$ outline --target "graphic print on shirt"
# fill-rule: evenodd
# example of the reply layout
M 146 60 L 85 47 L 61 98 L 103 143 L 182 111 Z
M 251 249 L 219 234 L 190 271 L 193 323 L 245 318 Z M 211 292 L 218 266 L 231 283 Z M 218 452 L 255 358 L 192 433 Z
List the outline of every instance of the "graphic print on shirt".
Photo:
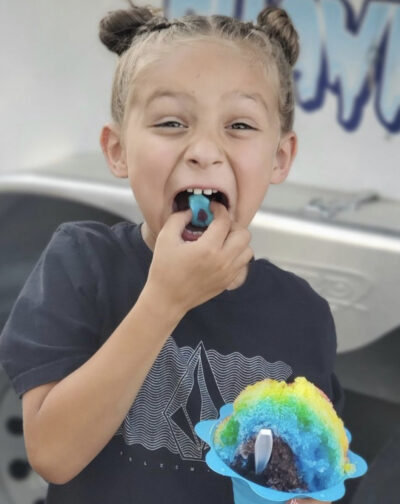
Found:
M 182 460 L 193 461 L 203 460 L 204 451 L 209 447 L 195 435 L 194 427 L 200 420 L 217 418 L 220 407 L 233 401 L 243 388 L 259 380 L 270 378 L 278 380 L 287 380 L 292 373 L 291 367 L 280 361 L 269 363 L 262 356 L 246 357 L 238 352 L 224 355 L 212 349 L 206 350 L 202 341 L 194 349 L 188 346 L 179 348 L 172 337 L 169 337 L 153 365 L 124 421 L 116 435 L 122 435 L 127 445 L 139 444 L 150 450 L 165 448 L 175 454 L 179 454 Z

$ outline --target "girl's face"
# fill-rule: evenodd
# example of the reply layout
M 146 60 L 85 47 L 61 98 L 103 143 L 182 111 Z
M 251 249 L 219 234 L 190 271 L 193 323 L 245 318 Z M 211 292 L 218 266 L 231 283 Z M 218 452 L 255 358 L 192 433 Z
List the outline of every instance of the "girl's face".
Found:
M 270 183 L 279 183 L 286 178 L 290 164 L 285 153 L 289 148 L 294 156 L 296 140 L 294 133 L 289 134 L 282 146 L 277 106 L 277 93 L 272 79 L 267 80 L 261 68 L 250 61 L 249 55 L 210 40 L 179 48 L 141 73 L 135 87 L 135 96 L 126 115 L 122 143 L 122 159 L 135 197 L 144 217 L 142 232 L 146 243 L 153 251 L 157 236 L 170 214 L 176 210 L 174 203 L 177 194 L 190 188 L 213 189 L 224 193 L 231 218 L 246 228 L 260 206 Z

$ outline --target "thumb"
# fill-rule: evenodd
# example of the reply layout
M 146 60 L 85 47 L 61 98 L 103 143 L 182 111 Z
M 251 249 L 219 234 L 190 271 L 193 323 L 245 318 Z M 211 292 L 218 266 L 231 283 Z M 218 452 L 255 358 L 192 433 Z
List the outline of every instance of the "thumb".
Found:
M 192 213 L 190 209 L 187 210 L 175 212 L 170 215 L 164 225 L 162 232 L 164 232 L 169 236 L 180 237 L 186 225 L 191 221 L 192 217 Z
M 225 206 L 221 203 L 214 200 L 213 199 L 210 203 L 210 209 L 213 215 L 214 219 L 226 218 L 230 219 L 228 211 Z

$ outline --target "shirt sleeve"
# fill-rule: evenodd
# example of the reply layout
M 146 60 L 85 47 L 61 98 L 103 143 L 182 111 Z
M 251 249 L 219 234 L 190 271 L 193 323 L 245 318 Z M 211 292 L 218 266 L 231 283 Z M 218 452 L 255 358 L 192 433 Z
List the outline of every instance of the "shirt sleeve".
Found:
M 26 391 L 42 384 L 62 379 L 83 364 L 98 348 L 100 323 L 96 306 L 96 282 L 90 267 L 88 251 L 80 243 L 73 223 L 65 223 L 57 228 L 26 281 L 14 304 L 0 337 L 0 361 L 19 397 Z
M 342 418 L 344 410 L 345 396 L 344 391 L 340 384 L 338 379 L 335 373 L 332 373 L 331 379 L 332 385 L 332 390 L 333 400 L 332 398 L 333 405 L 338 415 Z
M 316 333 L 316 338 L 320 341 L 315 347 L 320 349 L 315 353 L 316 361 L 314 362 L 315 366 L 313 366 L 316 371 L 315 382 L 329 397 L 338 415 L 341 416 L 343 412 L 344 402 L 344 393 L 334 370 L 337 351 L 337 338 L 335 325 L 329 304 L 324 298 L 319 298 L 323 303 L 319 311 L 318 317 L 319 321 L 316 326 L 320 328 Z
M 344 392 L 334 371 L 337 352 L 337 338 L 335 325 L 329 304 L 324 299 L 326 308 L 325 331 L 325 345 L 327 368 L 326 380 L 328 381 L 327 386 L 330 391 L 330 397 L 334 407 L 338 415 L 342 417 L 344 406 Z
M 323 297 L 307 286 L 307 290 L 298 298 L 305 299 L 305 303 L 300 305 L 304 315 L 298 325 L 299 338 L 294 347 L 293 362 L 296 362 L 295 369 L 295 376 L 304 376 L 327 395 L 339 416 L 343 414 L 344 394 L 335 372 L 335 364 L 337 352 L 337 337 L 335 324 L 329 304 Z

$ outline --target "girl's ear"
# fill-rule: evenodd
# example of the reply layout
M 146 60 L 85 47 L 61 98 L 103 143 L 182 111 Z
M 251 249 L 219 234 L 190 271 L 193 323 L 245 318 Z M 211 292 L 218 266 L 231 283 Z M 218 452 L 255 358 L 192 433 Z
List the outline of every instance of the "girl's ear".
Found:
M 292 130 L 284 135 L 281 140 L 276 154 L 275 161 L 275 165 L 272 173 L 270 182 L 273 184 L 279 184 L 283 182 L 287 177 L 290 171 L 291 166 L 294 159 L 297 153 L 297 148 L 298 144 L 297 135 Z
M 102 129 L 100 137 L 100 144 L 109 167 L 112 173 L 119 178 L 128 178 L 128 173 L 124 149 L 121 142 L 119 129 L 115 126 L 111 124 L 107 124 Z

